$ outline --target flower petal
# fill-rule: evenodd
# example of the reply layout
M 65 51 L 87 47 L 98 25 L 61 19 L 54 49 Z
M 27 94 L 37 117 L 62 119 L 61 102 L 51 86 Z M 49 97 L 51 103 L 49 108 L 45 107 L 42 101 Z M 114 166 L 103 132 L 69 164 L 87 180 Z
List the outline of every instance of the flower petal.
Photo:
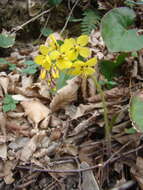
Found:
M 58 51 L 52 51 L 49 56 L 50 56 L 51 60 L 55 60 L 59 58 L 60 54 Z
M 69 74 L 74 75 L 81 75 L 82 73 L 82 71 L 80 67 L 74 69 L 70 71 L 69 70 Z
M 85 63 L 83 61 L 77 60 L 79 61 L 75 61 L 72 65 L 72 67 L 83 67 Z
M 52 73 L 52 77 L 55 78 L 59 78 L 59 70 L 55 67 L 51 69 L 53 70 L 51 71 Z
M 76 43 L 75 39 L 73 38 L 68 38 L 70 39 L 66 39 L 65 38 L 64 43 L 68 48 L 68 49 L 73 48 Z
M 46 73 L 48 72 L 44 69 L 42 69 L 40 73 L 40 77 L 43 81 L 46 77 Z
M 86 47 L 79 47 L 79 53 L 82 57 L 86 58 L 90 56 L 91 54 L 90 49 Z
M 77 59 L 78 55 L 78 52 L 74 50 L 70 50 L 67 54 L 67 56 L 70 60 L 74 60 Z
M 49 48 L 48 47 L 44 45 L 40 45 L 39 50 L 41 54 L 46 55 L 48 54 L 49 50 Z
M 86 62 L 87 67 L 88 66 L 94 66 L 97 62 L 97 58 L 95 57 L 90 59 Z
M 90 67 L 85 67 L 83 72 L 85 76 L 92 75 L 95 71 L 96 70 Z
M 43 55 L 40 55 L 36 56 L 34 60 L 36 64 L 42 65 L 45 58 L 45 56 Z
M 81 35 L 81 36 L 77 38 L 77 44 L 81 46 L 83 46 L 87 45 L 89 38 L 87 35 Z
M 60 60 L 56 62 L 57 67 L 61 70 L 71 68 L 72 64 L 72 62 L 65 60 Z

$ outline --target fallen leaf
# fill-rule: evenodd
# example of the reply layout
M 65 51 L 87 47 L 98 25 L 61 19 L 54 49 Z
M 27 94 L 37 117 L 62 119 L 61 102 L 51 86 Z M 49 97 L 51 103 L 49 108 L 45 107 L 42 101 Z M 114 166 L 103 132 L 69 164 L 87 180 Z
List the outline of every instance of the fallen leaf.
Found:
M 78 107 L 76 112 L 73 118 L 73 119 L 77 119 L 77 118 L 82 116 L 86 113 L 91 112 L 89 111 L 93 111 L 93 109 L 98 108 L 99 108 L 99 104 L 80 104 Z M 100 106 L 101 108 L 101 105 Z
M 0 75 L 0 85 L 2 88 L 4 92 L 4 94 L 7 94 L 9 82 L 9 79 L 6 74 L 2 72 Z
M 14 169 L 15 164 L 13 163 L 14 162 L 9 160 L 5 162 L 4 167 L 4 177 L 5 175 L 4 180 L 6 184 L 10 184 L 14 182 L 13 174 L 12 169 Z
M 36 149 L 38 146 L 38 145 L 46 135 L 45 132 L 39 132 L 39 134 L 34 135 L 31 139 L 24 147 L 21 153 L 20 160 L 24 161 L 28 161 L 29 159 L 36 150 Z
M 49 115 L 50 111 L 46 106 L 37 100 L 33 100 L 29 101 L 25 101 L 21 102 L 21 104 L 23 107 L 25 111 L 25 113 L 31 121 L 35 123 L 37 127 L 39 123 L 39 122 L 43 120 Z
M 82 172 L 82 183 L 81 187 L 82 185 L 82 190 L 89 190 L 87 189 L 92 190 L 100 190 L 99 186 L 95 178 L 92 170 L 90 170 L 88 171 Z M 90 167 L 86 162 L 82 162 L 80 166 L 81 166 L 82 169 L 86 169 L 86 168 Z
M 97 118 L 97 117 L 99 114 L 96 110 L 93 115 L 93 117 L 92 115 L 89 119 L 85 120 L 84 120 L 75 127 L 72 133 L 72 134 L 69 135 L 72 136 L 73 136 L 78 134 L 84 131 L 96 122 Z
M 21 85 L 22 83 L 22 88 L 26 89 L 27 88 L 32 86 L 33 81 L 33 77 L 31 75 L 29 76 L 24 76 L 26 75 L 22 76 Z
M 8 159 L 7 158 L 7 146 L 4 142 L 4 144 L 0 144 L 0 158 L 4 160 Z
M 6 138 L 6 119 L 3 113 L 1 111 L 0 116 L 0 127 L 1 131 Z
M 67 82 L 68 84 L 64 87 L 59 90 L 58 91 L 54 98 L 53 99 L 50 104 L 50 109 L 51 107 L 52 112 L 58 111 L 58 110 L 63 108 L 70 103 L 76 100 L 77 98 L 77 93 L 80 83 L 80 78 L 78 77 L 76 77 L 72 79 Z
M 141 157 L 137 157 L 136 164 L 136 166 L 134 166 L 131 168 L 131 172 L 134 178 L 135 178 L 139 185 L 141 190 L 143 190 L 143 158 Z

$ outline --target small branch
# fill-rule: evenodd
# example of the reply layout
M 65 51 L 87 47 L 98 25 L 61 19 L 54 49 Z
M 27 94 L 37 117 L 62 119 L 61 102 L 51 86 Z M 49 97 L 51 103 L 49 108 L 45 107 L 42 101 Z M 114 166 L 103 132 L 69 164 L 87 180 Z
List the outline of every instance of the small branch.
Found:
M 70 18 L 72 14 L 74 9 L 78 3 L 80 1 L 78 0 L 77 0 L 73 6 L 66 21 L 64 26 L 60 33 L 61 36 L 62 34 L 66 28 Z
M 20 30 L 25 26 L 30 23 L 34 21 L 45 14 L 49 12 L 53 9 L 53 7 L 49 9 L 45 11 L 44 11 L 38 15 L 29 20 L 21 25 L 16 27 L 11 30 L 11 33 L 14 33 Z
M 113 156 L 111 157 L 106 161 L 105 160 L 104 164 L 100 164 L 92 166 L 87 168 L 74 170 L 61 170 L 45 169 L 41 169 L 35 168 L 31 169 L 31 167 L 21 166 L 16 166 L 17 169 L 21 169 L 30 170 L 32 172 L 44 172 L 48 173 L 46 172 L 53 173 L 75 173 L 84 172 L 95 169 L 100 167 L 103 168 L 108 164 L 110 164 L 114 162 L 122 157 L 122 158 L 132 153 L 136 152 L 141 149 L 143 148 L 143 145 L 142 145 L 137 148 L 121 154 L 121 156 L 114 157 L 117 153 L 116 151 L 115 154 L 111 155 Z

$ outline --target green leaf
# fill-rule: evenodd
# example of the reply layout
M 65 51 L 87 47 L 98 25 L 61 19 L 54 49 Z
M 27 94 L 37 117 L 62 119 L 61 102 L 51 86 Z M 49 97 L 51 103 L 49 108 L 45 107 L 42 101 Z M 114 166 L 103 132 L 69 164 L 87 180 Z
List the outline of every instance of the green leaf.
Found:
M 111 61 L 104 60 L 99 62 L 100 68 L 100 70 L 101 72 L 108 81 L 111 81 L 113 78 L 114 77 L 118 74 L 117 70 L 116 63 Z
M 125 58 L 129 55 L 126 53 L 122 53 L 119 55 L 118 56 L 116 60 L 116 63 L 117 67 L 123 64 L 125 60 Z
M 6 59 L 2 58 L 0 58 L 0 64 L 9 64 L 9 63 Z
M 131 56 L 135 57 L 139 57 L 138 56 L 137 52 L 133 52 L 132 51 Z
M 129 8 L 125 7 L 120 7 L 122 8 L 115 8 L 110 11 L 104 15 L 101 21 L 101 33 L 104 41 L 107 46 L 108 50 L 112 52 L 128 52 L 140 50 L 142 47 L 143 49 L 143 35 L 138 35 L 136 29 L 129 29 L 132 25 L 134 23 L 135 17 L 136 16 L 133 10 Z
M 9 65 L 9 70 L 11 70 L 12 71 L 16 69 L 16 64 L 11 64 L 13 63 L 7 65 Z
M 129 0 L 126 0 L 125 3 L 131 5 L 143 5 L 143 1 L 139 1 L 137 2 Z
M 33 65 L 37 66 L 35 62 L 31 60 L 27 60 L 29 61 L 24 61 L 26 62 L 22 63 L 29 66 L 30 64 L 30 66 Z
M 41 32 L 43 36 L 48 37 L 52 32 L 53 34 L 53 30 L 47 27 L 48 28 L 45 27 L 41 29 Z
M 66 85 L 67 85 L 66 81 L 74 77 L 72 76 L 67 74 L 67 71 L 60 71 L 60 75 L 56 82 L 56 90 L 58 90 Z
M 6 112 L 11 111 L 15 109 L 16 109 L 16 105 L 18 102 L 18 101 L 13 99 L 12 96 L 7 94 L 4 99 L 3 102 L 3 111 Z
M 0 34 L 0 47 L 4 48 L 8 48 L 13 46 L 15 42 L 15 37 L 10 35 L 4 34 Z
M 29 67 L 31 66 L 28 67 L 24 69 L 22 69 L 22 72 L 26 74 L 35 74 L 37 72 L 37 68 L 33 67 Z
M 124 63 L 125 59 L 126 58 L 128 54 L 126 53 L 121 53 L 117 58 L 115 62 L 106 60 L 101 60 L 99 63 L 101 73 L 103 74 L 108 81 L 111 81 L 113 78 L 114 77 L 119 75 L 119 66 Z
M 63 0 L 49 0 L 49 4 L 53 6 L 60 4 L 62 1 Z
M 22 64 L 25 64 L 27 67 L 23 69 L 22 68 L 22 73 L 29 74 L 35 74 L 36 73 L 39 66 L 33 61 L 29 60 L 27 61 L 26 61 Z
M 137 131 L 133 128 L 128 128 L 130 129 L 125 129 L 125 132 L 128 134 L 135 134 Z
M 138 93 L 132 97 L 130 103 L 129 112 L 130 118 L 132 121 L 134 127 L 137 131 L 142 132 L 143 132 L 143 97 L 142 93 Z

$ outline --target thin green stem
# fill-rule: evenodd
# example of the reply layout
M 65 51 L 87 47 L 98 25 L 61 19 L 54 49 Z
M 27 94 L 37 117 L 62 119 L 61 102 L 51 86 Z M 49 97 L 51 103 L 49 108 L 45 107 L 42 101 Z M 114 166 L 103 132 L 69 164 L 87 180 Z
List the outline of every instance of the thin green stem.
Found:
M 108 111 L 105 99 L 104 91 L 102 90 L 101 86 L 97 80 L 98 79 L 94 76 L 92 76 L 93 79 L 96 87 L 101 97 L 103 105 L 104 113 L 105 128 L 105 134 L 107 142 L 107 147 L 109 152 L 107 153 L 111 154 L 111 135 L 109 122 L 108 117 Z

